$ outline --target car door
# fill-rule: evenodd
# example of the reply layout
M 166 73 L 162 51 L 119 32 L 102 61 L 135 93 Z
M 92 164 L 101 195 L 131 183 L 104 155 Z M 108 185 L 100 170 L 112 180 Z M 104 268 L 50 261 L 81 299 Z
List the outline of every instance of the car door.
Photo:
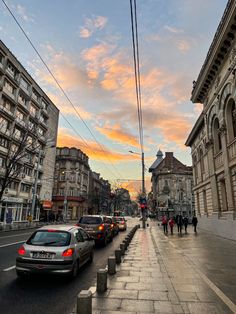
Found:
M 90 241 L 90 239 L 89 235 L 82 229 L 77 230 L 80 232 L 82 237 L 83 237 L 84 242 L 85 258 L 86 261 L 90 259 L 91 252 L 93 249 L 92 241 Z
M 79 229 L 78 229 L 74 231 L 75 243 L 75 249 L 77 258 L 79 258 L 79 262 L 81 266 L 82 265 L 86 262 L 86 242 L 85 242 L 81 233 Z

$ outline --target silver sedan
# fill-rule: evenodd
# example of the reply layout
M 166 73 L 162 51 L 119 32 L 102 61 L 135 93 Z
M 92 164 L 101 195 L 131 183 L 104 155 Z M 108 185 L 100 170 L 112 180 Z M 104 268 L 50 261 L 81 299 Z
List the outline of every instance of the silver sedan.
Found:
M 18 276 L 20 276 L 31 273 L 48 273 L 69 275 L 72 277 L 76 277 L 79 268 L 87 262 L 93 262 L 93 251 L 95 244 L 93 239 L 81 228 L 76 226 L 62 225 L 52 225 L 50 226 L 45 226 L 35 231 L 30 237 L 18 250 L 18 254 L 16 260 L 16 272 Z

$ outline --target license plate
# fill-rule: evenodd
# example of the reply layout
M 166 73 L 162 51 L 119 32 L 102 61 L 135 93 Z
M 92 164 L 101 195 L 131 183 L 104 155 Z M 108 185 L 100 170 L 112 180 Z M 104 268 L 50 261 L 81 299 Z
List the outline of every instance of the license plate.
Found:
M 34 257 L 32 258 L 43 259 L 52 259 L 54 255 L 52 253 L 44 252 L 46 253 L 34 252 L 32 256 Z

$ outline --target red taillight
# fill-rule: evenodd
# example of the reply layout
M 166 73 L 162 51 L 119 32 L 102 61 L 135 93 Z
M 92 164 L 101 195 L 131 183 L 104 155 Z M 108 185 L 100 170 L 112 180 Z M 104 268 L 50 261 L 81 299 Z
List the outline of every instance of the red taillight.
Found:
M 72 248 L 70 248 L 66 250 L 62 253 L 62 256 L 66 257 L 71 256 L 73 255 L 74 251 L 74 249 Z
M 114 224 L 111 224 L 111 228 L 115 227 L 114 226 Z
M 103 231 L 104 229 L 104 225 L 102 223 L 100 226 L 99 224 L 98 230 Z
M 24 246 L 22 245 L 18 250 L 18 254 L 21 255 L 25 255 L 26 252 Z
M 124 221 L 121 221 L 121 224 L 124 224 Z

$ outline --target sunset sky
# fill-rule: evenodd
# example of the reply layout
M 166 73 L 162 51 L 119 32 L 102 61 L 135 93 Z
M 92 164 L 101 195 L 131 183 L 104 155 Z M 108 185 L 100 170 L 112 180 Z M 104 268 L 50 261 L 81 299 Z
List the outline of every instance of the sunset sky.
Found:
M 7 3 L 18 20 L 82 117 L 93 133 L 93 137 L 75 112 L 71 105 L 58 88 L 48 72 L 1 1 L 0 2 L 0 38 L 18 59 L 78 132 L 75 132 L 64 119 L 60 116 L 58 146 L 74 146 L 80 148 L 88 155 L 91 168 L 103 177 L 117 184 L 123 183 L 130 190 L 138 192 L 141 186 L 141 163 L 139 154 L 130 154 L 129 150 L 140 153 L 134 79 L 133 58 L 130 13 L 130 0 L 40 0 L 8 0 Z M 150 176 L 148 169 L 154 161 L 159 148 L 164 152 L 173 151 L 175 156 L 184 164 L 191 165 L 190 149 L 184 146 L 185 141 L 201 110 L 201 104 L 193 105 L 190 101 L 192 83 L 197 77 L 225 8 L 227 0 L 137 0 L 141 83 L 143 118 L 145 164 L 148 190 L 150 185 Z

